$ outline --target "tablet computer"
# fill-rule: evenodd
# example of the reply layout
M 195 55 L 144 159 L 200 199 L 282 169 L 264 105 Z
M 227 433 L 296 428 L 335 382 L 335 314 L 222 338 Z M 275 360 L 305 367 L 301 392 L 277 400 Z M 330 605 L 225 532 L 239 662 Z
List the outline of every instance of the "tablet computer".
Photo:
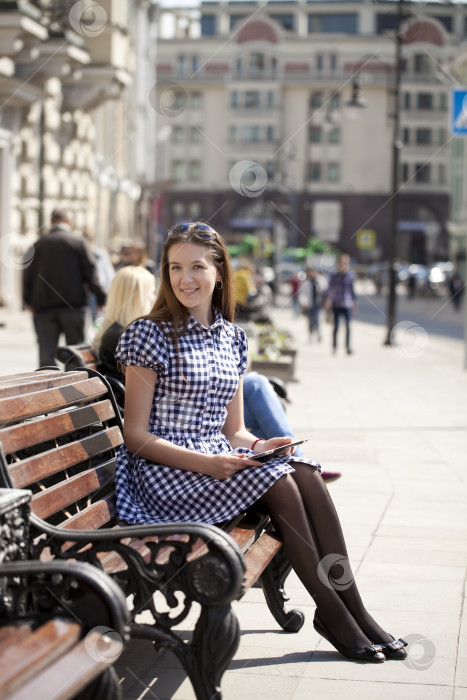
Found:
M 277 448 L 260 453 L 258 453 L 254 456 L 248 457 L 251 459 L 262 462 L 266 461 L 272 457 L 280 455 L 284 450 L 301 444 L 311 439 L 312 438 L 300 439 L 302 440 L 295 441 L 286 445 L 283 445 Z

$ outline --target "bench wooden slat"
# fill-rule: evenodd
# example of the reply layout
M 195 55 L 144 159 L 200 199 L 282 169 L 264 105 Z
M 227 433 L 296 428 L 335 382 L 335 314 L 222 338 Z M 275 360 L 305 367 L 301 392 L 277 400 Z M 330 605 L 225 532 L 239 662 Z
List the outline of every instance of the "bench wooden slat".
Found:
M 110 400 L 104 400 L 88 406 L 72 409 L 68 412 L 33 420 L 27 423 L 0 429 L 0 439 L 5 455 L 42 443 L 53 438 L 61 437 L 76 430 L 91 426 L 98 421 L 105 421 L 111 419 L 116 415 Z
M 35 675 L 54 660 L 60 657 L 69 649 L 78 642 L 81 632 L 80 624 L 63 620 L 55 619 L 47 622 L 34 631 L 31 626 L 28 634 L 16 645 L 9 648 L 2 656 L 0 660 L 0 695 L 10 692 Z
M 34 391 L 39 391 L 51 388 L 53 386 L 57 387 L 82 381 L 88 378 L 85 372 L 76 371 L 72 373 L 58 372 L 51 371 L 50 375 L 44 376 L 36 372 L 36 377 L 19 378 L 16 382 L 6 384 L 4 383 L 0 384 L 0 400 L 12 396 L 17 396 L 30 393 L 33 386 Z
M 18 643 L 26 636 L 30 633 L 30 624 L 27 622 L 21 622 L 23 623 L 7 625 L 0 628 L 0 654 L 4 653 L 4 650 L 9 648 L 9 647 Z
M 114 459 L 93 469 L 87 470 L 67 480 L 33 496 L 31 502 L 31 508 L 33 513 L 39 517 L 45 519 L 56 513 L 79 500 L 91 494 L 98 489 L 102 488 L 113 481 L 115 470 L 115 461 Z
M 5 388 L 28 382 L 32 383 L 36 381 L 42 381 L 45 376 L 51 377 L 64 376 L 68 373 L 64 371 L 50 369 L 50 370 L 33 371 L 14 374 L 0 377 L 0 395 L 3 388 Z
M 245 579 L 245 590 L 248 590 L 256 581 L 260 575 L 278 552 L 282 546 L 282 541 L 276 536 L 264 531 L 260 536 L 245 554 L 246 563 L 247 567 Z
M 58 449 L 49 450 L 10 466 L 10 474 L 14 487 L 22 488 L 46 477 L 78 464 L 108 450 L 119 446 L 124 441 L 118 426 L 113 426 L 95 434 L 62 446 Z
M 66 653 L 56 664 L 46 668 L 11 695 L 7 700 L 51 700 L 65 700 L 76 695 L 83 687 L 91 682 L 104 670 L 110 668 L 107 659 L 117 658 L 121 650 L 121 646 L 118 641 L 110 636 L 105 652 L 105 658 L 98 658 L 98 654 L 94 655 L 89 653 L 89 649 L 96 649 L 101 636 L 99 632 L 92 631 L 87 634 L 86 641 L 82 640 L 71 650 Z
M 49 412 L 102 397 L 107 391 L 105 386 L 97 376 L 86 380 L 46 390 L 0 399 L 0 424 L 7 425 L 15 421 L 34 417 Z
M 89 530 L 98 529 L 113 520 L 116 514 L 115 496 L 113 493 L 90 505 L 83 511 L 69 518 L 59 526 L 65 529 L 76 530 Z

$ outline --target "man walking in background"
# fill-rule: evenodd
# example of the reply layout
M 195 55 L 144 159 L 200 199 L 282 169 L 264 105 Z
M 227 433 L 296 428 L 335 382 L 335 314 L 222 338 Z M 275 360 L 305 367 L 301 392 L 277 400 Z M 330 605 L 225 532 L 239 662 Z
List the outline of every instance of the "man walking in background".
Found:
M 83 238 L 72 231 L 72 214 L 66 209 L 55 209 L 51 216 L 51 230 L 35 243 L 33 252 L 27 255 L 31 262 L 23 271 L 23 299 L 25 306 L 33 312 L 34 325 L 39 345 L 39 366 L 50 366 L 56 364 L 55 356 L 60 334 L 65 333 L 66 344 L 78 344 L 84 342 L 85 324 L 85 310 L 89 291 L 96 295 L 98 306 L 104 306 L 106 296 L 98 281 L 94 257 L 89 246 Z
M 356 296 L 354 289 L 353 276 L 349 269 L 350 259 L 347 254 L 343 254 L 338 258 L 337 265 L 337 271 L 331 276 L 328 288 L 326 292 L 324 307 L 326 312 L 332 309 L 334 318 L 333 339 L 333 352 L 335 353 L 337 349 L 337 335 L 340 318 L 343 317 L 346 324 L 346 348 L 347 354 L 352 354 L 350 342 L 350 326 L 352 314 L 357 309 Z

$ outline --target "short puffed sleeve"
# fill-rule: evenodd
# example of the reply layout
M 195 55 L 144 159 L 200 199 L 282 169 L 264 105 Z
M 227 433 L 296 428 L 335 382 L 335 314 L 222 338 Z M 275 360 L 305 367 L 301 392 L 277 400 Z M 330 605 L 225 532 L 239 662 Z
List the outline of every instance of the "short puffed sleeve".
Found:
M 157 325 L 153 321 L 146 319 L 139 319 L 128 326 L 121 336 L 115 352 L 115 357 L 117 361 L 126 366 L 135 365 L 149 368 L 161 375 L 166 374 L 169 363 L 169 354 L 167 344 L 167 338 Z
M 235 332 L 235 344 L 237 348 L 238 352 L 238 368 L 239 376 L 243 376 L 246 371 L 248 363 L 248 341 L 245 333 L 243 329 L 237 326 L 234 326 Z

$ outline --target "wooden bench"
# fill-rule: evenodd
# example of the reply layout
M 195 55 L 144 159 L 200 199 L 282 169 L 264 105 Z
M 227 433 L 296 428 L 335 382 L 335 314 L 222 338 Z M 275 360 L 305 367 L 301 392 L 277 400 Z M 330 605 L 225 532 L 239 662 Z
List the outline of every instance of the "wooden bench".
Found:
M 122 652 L 127 633 L 128 614 L 125 598 L 116 583 L 100 570 L 83 563 L 56 561 L 45 563 L 27 560 L 28 512 L 24 513 L 24 507 L 29 499 L 29 492 L 13 489 L 0 489 L 0 700 L 42 700 L 74 698 L 93 700 L 100 698 L 112 700 L 121 698 L 119 680 L 112 666 Z
M 122 441 L 122 423 L 112 393 L 104 379 L 92 370 L 63 371 L 46 369 L 0 379 L 0 485 L 29 489 L 33 492 L 31 503 L 32 549 L 37 560 L 73 559 L 96 565 L 115 578 L 127 596 L 132 595 L 130 635 L 152 641 L 157 649 L 169 649 L 178 656 L 190 679 L 199 700 L 221 699 L 220 680 L 239 644 L 239 626 L 231 604 L 259 579 L 269 608 L 277 621 L 286 631 L 298 631 L 304 622 L 301 611 L 286 611 L 283 586 L 290 569 L 280 541 L 266 514 L 252 511 L 239 517 L 224 528 L 199 523 L 129 526 L 117 521 L 116 513 L 114 475 L 116 452 Z M 199 612 L 191 641 L 185 642 L 174 630 L 193 608 L 193 602 L 199 603 Z M 152 614 L 153 622 L 135 622 L 135 616 L 145 610 Z

